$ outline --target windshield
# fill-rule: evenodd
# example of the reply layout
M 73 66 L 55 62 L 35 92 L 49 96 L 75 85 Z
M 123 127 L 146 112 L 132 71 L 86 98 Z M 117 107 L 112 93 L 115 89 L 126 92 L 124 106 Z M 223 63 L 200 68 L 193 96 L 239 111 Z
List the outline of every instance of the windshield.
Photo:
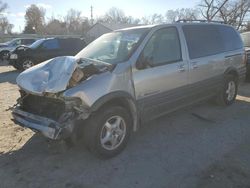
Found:
M 21 40 L 19 39 L 14 39 L 5 43 L 9 46 L 16 46 L 21 44 Z
M 111 64 L 116 64 L 120 62 L 126 61 L 131 55 L 145 35 L 149 30 L 148 28 L 145 28 L 141 29 L 136 29 L 120 31 L 110 33 L 106 34 L 103 35 L 94 41 L 76 55 L 76 58 L 87 58 L 91 59 L 105 62 Z
M 250 33 L 243 33 L 241 34 L 243 42 L 245 47 L 250 47 Z
M 41 39 L 39 40 L 38 40 L 31 45 L 29 47 L 33 49 L 38 48 L 36 47 L 40 46 L 40 44 L 42 44 L 45 39 Z

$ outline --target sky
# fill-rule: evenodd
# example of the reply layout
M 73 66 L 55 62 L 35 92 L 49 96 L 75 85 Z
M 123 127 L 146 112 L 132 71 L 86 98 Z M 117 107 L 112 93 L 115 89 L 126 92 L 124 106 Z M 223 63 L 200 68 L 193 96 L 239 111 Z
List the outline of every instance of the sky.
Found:
M 57 17 L 61 17 L 65 16 L 68 10 L 72 8 L 81 11 L 83 16 L 90 17 L 90 7 L 93 6 L 93 12 L 94 18 L 99 17 L 105 13 L 108 9 L 112 7 L 116 7 L 121 9 L 125 12 L 126 16 L 131 16 L 139 18 L 151 15 L 155 13 L 161 14 L 165 14 L 167 10 L 172 9 L 185 8 L 189 8 L 193 7 L 197 5 L 199 1 L 195 0 L 143 0 L 127 0 L 123 1 L 115 0 L 1 0 L 4 2 L 8 3 L 8 8 L 4 14 L 7 16 L 10 23 L 14 24 L 13 32 L 20 32 L 24 29 L 25 21 L 24 17 L 26 8 L 31 4 L 35 4 L 46 9 L 46 19 L 48 19 L 52 16 Z

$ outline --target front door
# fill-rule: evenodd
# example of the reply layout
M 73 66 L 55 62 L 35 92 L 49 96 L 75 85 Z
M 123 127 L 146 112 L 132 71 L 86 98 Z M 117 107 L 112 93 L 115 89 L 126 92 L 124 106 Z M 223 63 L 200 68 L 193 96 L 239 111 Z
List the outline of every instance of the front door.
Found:
M 188 76 L 188 66 L 187 61 L 183 61 L 180 39 L 178 31 L 176 27 L 167 27 L 156 31 L 149 40 L 145 47 L 140 56 L 140 60 L 144 61 L 145 67 L 139 70 L 135 70 L 133 73 L 134 84 L 137 101 L 142 113 L 141 114 L 145 119 L 149 119 L 154 118 L 163 114 L 177 107 L 175 102 L 180 101 L 185 97 L 185 93 L 182 92 L 182 89 L 184 89 L 188 82 L 187 80 Z

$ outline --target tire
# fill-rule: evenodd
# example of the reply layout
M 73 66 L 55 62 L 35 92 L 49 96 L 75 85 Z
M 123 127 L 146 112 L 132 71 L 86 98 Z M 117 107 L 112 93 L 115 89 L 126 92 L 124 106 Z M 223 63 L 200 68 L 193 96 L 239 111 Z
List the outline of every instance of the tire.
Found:
M 217 104 L 225 106 L 229 106 L 229 105 L 233 104 L 236 98 L 238 90 L 238 80 L 236 76 L 232 75 L 226 75 L 224 79 L 224 81 L 223 86 L 219 92 L 219 93 L 216 100 Z
M 88 120 L 86 125 L 84 128 L 84 140 L 85 144 L 90 151 L 100 158 L 110 158 L 115 156 L 119 154 L 126 146 L 130 136 L 132 127 L 132 121 L 131 117 L 127 111 L 123 107 L 117 106 L 106 106 L 102 108 Z
M 24 59 L 22 62 L 21 67 L 20 65 L 21 70 L 26 70 L 31 67 L 35 65 L 33 61 L 30 59 Z
M 0 54 L 0 59 L 3 61 L 8 59 L 9 55 L 9 51 L 2 51 Z

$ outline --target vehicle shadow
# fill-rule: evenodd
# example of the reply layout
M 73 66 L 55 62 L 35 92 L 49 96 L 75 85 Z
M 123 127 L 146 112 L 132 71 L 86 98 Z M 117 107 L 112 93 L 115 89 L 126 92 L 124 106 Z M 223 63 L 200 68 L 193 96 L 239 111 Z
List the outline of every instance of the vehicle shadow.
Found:
M 62 187 L 73 188 L 84 187 L 88 188 L 93 187 L 148 187 L 152 182 L 152 187 L 196 187 L 197 172 L 211 165 L 215 160 L 220 159 L 229 151 L 242 141 L 246 133 L 250 133 L 250 129 L 248 125 L 249 119 L 250 101 L 238 100 L 235 104 L 229 107 L 219 107 L 209 103 L 203 103 L 199 105 L 178 111 L 148 123 L 146 126 L 142 126 L 139 132 L 134 134 L 125 151 L 116 157 L 108 160 L 102 160 L 97 158 L 85 149 L 82 142 L 73 147 L 67 149 L 64 144 L 56 142 L 48 142 L 40 135 L 36 134 L 28 140 L 21 149 L 0 154 L 0 178 L 2 187 L 34 187 Z M 250 97 L 249 85 L 245 85 L 238 93 L 246 98 Z M 192 115 L 193 111 L 205 115 L 214 121 L 205 121 Z M 232 120 L 232 125 L 229 126 L 228 120 Z M 239 120 L 240 124 L 236 124 Z
M 10 70 L 12 71 L 5 72 L 1 72 L 0 75 L 0 83 L 3 83 L 8 82 L 12 84 L 16 84 L 16 79 L 20 72 L 16 70 Z

